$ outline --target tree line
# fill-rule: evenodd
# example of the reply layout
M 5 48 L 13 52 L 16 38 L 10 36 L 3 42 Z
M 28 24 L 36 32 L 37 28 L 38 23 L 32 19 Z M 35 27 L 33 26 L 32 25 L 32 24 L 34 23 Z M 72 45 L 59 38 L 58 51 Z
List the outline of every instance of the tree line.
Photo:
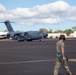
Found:
M 39 30 L 40 32 L 49 33 L 66 33 L 67 35 L 68 36 L 75 31 L 76 31 L 76 26 L 72 27 L 71 29 L 61 30 L 57 30 L 53 32 L 52 29 L 47 30 L 46 28 L 40 28 Z

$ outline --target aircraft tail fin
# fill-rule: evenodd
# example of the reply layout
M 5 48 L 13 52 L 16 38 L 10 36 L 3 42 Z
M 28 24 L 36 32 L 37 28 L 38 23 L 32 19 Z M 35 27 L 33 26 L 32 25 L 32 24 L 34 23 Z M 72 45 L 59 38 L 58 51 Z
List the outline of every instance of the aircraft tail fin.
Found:
M 9 21 L 10 20 L 7 20 L 4 22 L 9 32 L 14 32 L 14 31 Z

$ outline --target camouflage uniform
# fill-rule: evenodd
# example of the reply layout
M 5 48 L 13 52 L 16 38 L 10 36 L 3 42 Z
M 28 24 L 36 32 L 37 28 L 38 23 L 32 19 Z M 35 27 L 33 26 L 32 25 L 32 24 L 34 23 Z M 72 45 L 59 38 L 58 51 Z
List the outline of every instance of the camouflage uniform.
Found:
M 62 64 L 64 68 L 68 74 L 68 75 L 72 75 L 72 74 L 69 69 L 67 62 L 67 60 L 63 60 L 63 58 L 61 57 L 57 57 L 56 62 L 56 64 L 54 70 L 54 75 L 58 75 L 58 72 L 61 64 Z
M 55 66 L 54 71 L 54 75 L 58 75 L 58 72 L 61 64 L 62 64 L 64 68 L 69 75 L 73 75 L 72 74 L 69 69 L 67 62 L 67 60 L 63 60 L 63 56 L 61 50 L 62 45 L 64 48 L 64 42 L 60 41 L 58 41 L 56 45 L 57 53 L 56 63 Z M 59 54 L 58 55 L 58 53 L 59 53 Z

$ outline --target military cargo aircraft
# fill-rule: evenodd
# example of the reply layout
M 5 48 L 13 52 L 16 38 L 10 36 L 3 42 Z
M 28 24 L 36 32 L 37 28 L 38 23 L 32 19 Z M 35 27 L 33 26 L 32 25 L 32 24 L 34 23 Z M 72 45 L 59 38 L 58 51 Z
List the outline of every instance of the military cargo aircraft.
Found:
M 43 38 L 47 38 L 48 34 L 46 33 L 45 33 L 38 31 L 32 31 L 20 32 L 14 31 L 10 23 L 12 23 L 8 20 L 7 20 L 4 22 L 8 30 L 7 37 L 7 38 L 11 38 L 15 40 L 22 41 L 27 40 L 28 41 L 37 40 L 41 40 Z

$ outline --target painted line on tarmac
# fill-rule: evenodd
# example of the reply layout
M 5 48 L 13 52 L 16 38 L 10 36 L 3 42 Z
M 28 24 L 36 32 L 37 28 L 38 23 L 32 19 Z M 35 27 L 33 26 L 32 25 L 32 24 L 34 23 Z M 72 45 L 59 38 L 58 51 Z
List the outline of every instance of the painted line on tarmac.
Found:
M 33 63 L 37 63 L 44 62 L 48 62 L 55 61 L 55 59 L 51 60 L 39 60 L 27 61 L 23 61 L 11 62 L 1 62 L 0 65 L 4 65 L 17 64 L 22 64 Z M 68 59 L 68 61 L 72 62 L 76 62 L 76 59 Z
M 68 61 L 75 62 L 76 62 L 76 59 L 68 59 Z
M 45 62 L 56 61 L 54 60 L 35 60 L 31 61 L 23 61 L 11 62 L 6 62 L 0 63 L 0 65 L 4 65 L 13 64 L 18 64 L 31 63 L 36 63 Z

